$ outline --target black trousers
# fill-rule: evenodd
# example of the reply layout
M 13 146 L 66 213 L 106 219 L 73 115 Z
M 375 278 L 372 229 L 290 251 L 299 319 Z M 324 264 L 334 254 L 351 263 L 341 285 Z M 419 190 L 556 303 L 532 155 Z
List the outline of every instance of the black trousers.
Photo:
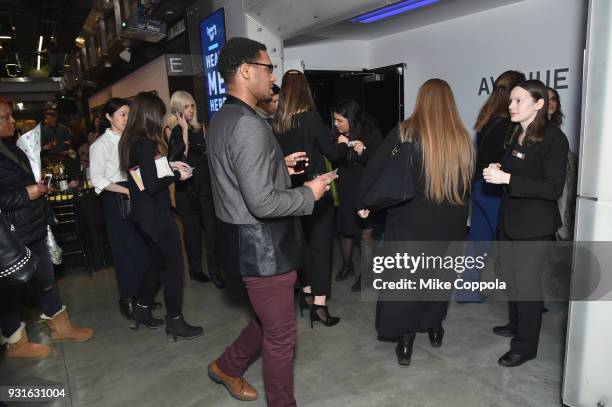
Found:
M 304 265 L 300 273 L 300 284 L 303 286 L 311 286 L 312 293 L 316 296 L 329 296 L 331 289 L 331 276 L 333 237 L 334 213 L 333 201 L 327 197 L 316 203 L 312 215 L 301 217 L 306 243 L 306 248 Z
M 151 306 L 158 289 L 160 278 L 163 285 L 164 300 L 168 317 L 172 318 L 182 313 L 183 291 L 183 283 L 182 278 L 184 265 L 179 230 L 169 208 L 158 211 L 156 218 L 159 232 L 159 238 L 155 240 L 149 235 L 143 234 L 149 250 L 152 265 L 147 269 L 142 282 L 139 298 L 139 303 L 146 306 Z
M 209 275 L 218 275 L 218 269 L 215 250 L 216 220 L 213 204 L 211 196 L 203 196 L 195 197 L 199 202 L 192 202 L 185 191 L 177 187 L 176 192 L 176 208 L 183 225 L 183 239 L 188 260 L 189 272 L 191 275 L 203 273 L 202 264 L 202 226 L 204 227 L 205 233 L 205 240 L 207 256 L 207 267 Z
M 116 278 L 120 296 L 124 298 L 137 297 L 140 291 L 141 282 L 146 269 L 150 267 L 150 255 L 146 244 L 135 223 L 121 219 L 119 208 L 119 201 L 118 194 L 113 192 L 103 191 L 102 196 L 105 222 L 112 253 Z
M 546 245 L 540 244 L 529 245 L 524 243 L 516 245 L 504 243 L 500 251 L 500 259 L 502 271 L 505 279 L 509 280 L 514 292 L 515 301 L 509 301 L 509 325 L 515 329 L 516 334 L 511 341 L 511 352 L 528 357 L 535 357 L 537 354 L 544 304 L 542 300 L 535 300 L 534 292 L 539 290 L 541 283 L 541 272 L 544 267 L 548 250 Z M 522 239 L 521 242 L 554 241 L 554 235 Z M 498 238 L 500 242 L 513 242 L 503 231 L 499 231 Z M 521 296 L 529 299 L 521 301 Z
M 46 316 L 51 317 L 61 309 L 62 305 L 57 286 L 55 284 L 54 268 L 51 261 L 45 237 L 33 243 L 28 245 L 31 251 L 38 256 L 39 261 L 36 269 L 29 283 L 33 285 L 34 291 L 39 297 L 42 310 Z M 15 285 L 0 289 L 0 327 L 3 336 L 10 337 L 19 327 L 21 321 L 20 310 L 23 285 Z

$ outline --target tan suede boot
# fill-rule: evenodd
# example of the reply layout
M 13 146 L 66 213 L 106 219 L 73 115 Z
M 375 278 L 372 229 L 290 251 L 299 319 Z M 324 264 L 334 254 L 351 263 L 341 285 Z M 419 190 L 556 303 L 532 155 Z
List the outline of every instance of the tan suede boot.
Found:
M 53 317 L 49 317 L 45 314 L 41 315 L 41 319 L 45 322 L 51 331 L 51 338 L 55 341 L 64 341 L 83 342 L 89 340 L 95 335 L 92 329 L 78 327 L 71 324 L 66 307 L 63 306 Z
M 53 349 L 47 345 L 29 342 L 26 330 L 25 329 L 25 325 L 22 321 L 17 331 L 8 338 L 2 338 L 6 345 L 5 357 L 10 358 L 33 359 L 45 359 L 53 354 Z

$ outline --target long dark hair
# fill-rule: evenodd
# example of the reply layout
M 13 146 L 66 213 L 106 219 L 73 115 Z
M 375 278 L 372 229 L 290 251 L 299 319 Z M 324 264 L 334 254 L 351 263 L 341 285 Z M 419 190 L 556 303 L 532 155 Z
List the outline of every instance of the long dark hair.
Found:
M 509 111 L 508 107 L 510 99 L 510 93 L 512 89 L 520 83 L 525 81 L 526 77 L 522 72 L 509 70 L 503 73 L 495 80 L 493 89 L 490 95 L 480 111 L 478 117 L 474 126 L 474 130 L 479 131 L 494 117 L 500 117 L 509 118 Z
M 106 116 L 107 114 L 111 116 L 119 109 L 124 106 L 129 106 L 130 104 L 128 100 L 121 98 L 112 98 L 107 101 L 103 107 L 99 130 L 101 134 L 107 129 L 111 127 L 110 123 Z
M 140 92 L 133 100 L 130 105 L 130 111 L 124 132 L 119 143 L 119 149 L 120 167 L 122 171 L 127 172 L 130 165 L 130 151 L 135 142 L 141 139 L 145 138 L 154 142 L 159 153 L 166 154 L 167 148 L 163 135 L 162 129 L 163 120 L 166 110 L 164 102 L 157 96 L 148 92 Z
M 315 110 L 315 104 L 312 97 L 310 86 L 306 77 L 303 73 L 297 70 L 289 70 L 283 75 L 281 89 L 279 95 L 278 109 L 274 117 L 273 131 L 277 134 L 283 134 L 290 130 L 295 124 L 293 121 L 294 116 L 298 113 Z
M 347 98 L 340 101 L 333 106 L 332 113 L 336 113 L 346 118 L 349 126 L 349 141 L 357 140 L 361 135 L 365 128 L 375 126 L 374 120 L 367 115 L 356 101 Z M 349 149 L 346 158 L 349 162 L 354 159 L 356 154 L 353 149 Z M 338 135 L 337 129 L 333 125 L 333 134 L 336 139 Z
M 557 107 L 555 111 L 551 116 L 549 120 L 551 124 L 552 124 L 558 127 L 561 127 L 563 120 L 565 116 L 562 111 L 559 93 L 558 92 L 557 90 L 551 87 L 546 88 L 550 91 L 552 91 L 557 102 Z
M 543 107 L 537 112 L 535 117 L 525 131 L 525 144 L 533 144 L 538 143 L 544 139 L 544 130 L 549 123 L 547 115 L 548 115 L 548 91 L 546 85 L 542 82 L 538 80 L 529 80 L 522 82 L 517 86 L 527 91 L 536 102 L 542 99 L 544 103 Z M 522 132 L 522 128 L 520 123 L 513 123 L 510 130 L 510 137 L 506 145 L 510 145 L 518 139 Z

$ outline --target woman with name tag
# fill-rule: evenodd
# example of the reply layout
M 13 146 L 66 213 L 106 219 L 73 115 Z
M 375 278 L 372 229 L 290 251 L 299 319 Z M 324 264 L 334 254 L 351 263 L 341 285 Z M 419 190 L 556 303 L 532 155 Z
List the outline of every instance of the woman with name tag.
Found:
M 200 336 L 203 332 L 201 327 L 189 325 L 184 319 L 182 313 L 183 289 L 182 275 L 184 266 L 179 231 L 170 209 L 170 195 L 168 187 L 175 181 L 182 181 L 191 177 L 191 167 L 182 162 L 168 162 L 165 156 L 168 149 L 163 137 L 162 124 L 166 109 L 162 100 L 158 96 L 141 91 L 133 100 L 130 107 L 130 113 L 124 134 L 119 144 L 120 169 L 128 174 L 128 187 L 132 203 L 132 211 L 131 218 L 135 221 L 149 248 L 152 259 L 152 266 L 144 277 L 137 303 L 133 313 L 134 329 L 143 324 L 152 330 L 161 327 L 165 321 L 152 317 L 151 310 L 160 274 L 162 279 L 166 312 L 166 330 L 169 340 L 176 340 L 178 336 L 190 339 Z
M 197 111 L 193 97 L 186 91 L 176 91 L 171 95 L 169 120 L 164 130 L 168 139 L 168 160 L 173 161 L 184 161 L 193 168 L 193 177 L 175 185 L 176 208 L 183 224 L 183 239 L 187 256 L 190 279 L 204 283 L 210 281 L 218 288 L 225 288 L 225 283 L 220 274 L 215 251 L 216 229 L 217 223 L 214 210 L 203 126 L 198 122 Z M 207 261 L 207 274 L 202 270 L 202 226 L 204 226 Z
M 541 271 L 545 264 L 548 246 L 534 241 L 552 241 L 562 222 L 556 202 L 564 190 L 569 144 L 562 130 L 548 121 L 548 90 L 542 82 L 537 80 L 527 80 L 515 87 L 511 92 L 509 109 L 512 126 L 505 156 L 500 163 L 492 163 L 483 170 L 483 177 L 487 183 L 500 184 L 504 187 L 498 227 L 498 238 L 501 242 L 500 249 L 501 266 L 508 283 L 515 288 L 512 300 L 509 304 L 509 322 L 504 326 L 494 327 L 494 333 L 501 336 L 512 337 L 510 348 L 498 361 L 501 366 L 514 367 L 536 357 L 543 309 L 540 286 Z M 522 244 L 507 244 L 515 241 L 522 241 Z
M 127 122 L 129 111 L 129 103 L 126 99 L 110 98 L 103 108 L 103 117 L 107 122 L 107 127 L 104 133 L 90 146 L 90 174 L 96 193 L 100 194 L 102 200 L 105 222 L 114 263 L 115 274 L 120 295 L 119 308 L 121 313 L 126 319 L 131 319 L 134 307 L 139 293 L 144 271 L 150 264 L 147 246 L 133 223 L 129 221 L 121 211 L 122 200 L 129 200 L 126 174 L 120 170 L 118 146 Z
M 399 151 L 405 151 L 405 169 L 412 178 L 413 198 L 392 205 L 387 208 L 384 241 L 397 242 L 420 242 L 419 246 L 433 248 L 436 252 L 427 251 L 426 255 L 437 254 L 441 247 L 444 251 L 450 242 L 465 240 L 468 214 L 468 195 L 474 168 L 474 154 L 471 139 L 460 118 L 452 91 L 448 83 L 440 79 L 430 79 L 423 84 L 418 93 L 414 111 L 409 118 L 397 126 L 387 135 L 379 149 L 366 168 L 360 188 L 360 197 L 365 197 L 377 182 L 390 182 L 379 178 L 385 167 Z M 380 338 L 400 338 L 395 349 L 399 365 L 410 365 L 413 345 L 417 332 L 427 332 L 432 347 L 442 347 L 444 332 L 442 325 L 448 306 L 447 295 L 431 297 L 432 290 L 421 288 L 414 297 L 408 294 L 400 298 L 385 300 L 386 291 L 377 303 L 376 327 Z M 389 174 L 398 184 L 393 186 L 400 190 L 404 174 Z M 362 202 L 359 217 L 366 218 L 371 213 Z M 451 275 L 448 271 L 435 271 L 442 276 Z

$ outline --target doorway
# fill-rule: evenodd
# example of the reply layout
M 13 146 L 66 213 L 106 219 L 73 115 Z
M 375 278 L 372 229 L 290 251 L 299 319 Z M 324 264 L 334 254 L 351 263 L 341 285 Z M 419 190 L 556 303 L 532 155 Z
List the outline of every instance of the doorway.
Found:
M 381 130 L 384 137 L 398 122 L 404 119 L 404 64 L 398 64 L 369 70 L 355 71 L 305 70 L 304 72 L 309 81 L 316 106 L 323 120 L 331 125 L 331 109 L 336 103 L 345 98 L 350 98 L 359 103 L 363 110 L 374 118 Z

